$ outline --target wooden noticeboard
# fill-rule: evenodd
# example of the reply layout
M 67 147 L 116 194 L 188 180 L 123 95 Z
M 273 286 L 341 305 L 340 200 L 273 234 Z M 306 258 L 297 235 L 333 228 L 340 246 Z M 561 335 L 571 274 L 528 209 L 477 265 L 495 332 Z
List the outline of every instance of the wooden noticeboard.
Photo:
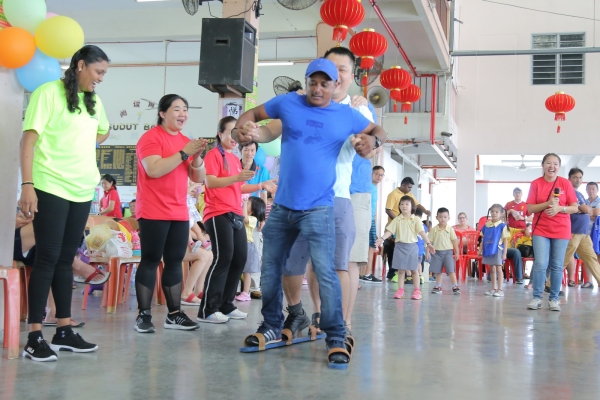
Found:
M 117 187 L 128 186 L 136 186 L 137 182 L 137 166 L 136 145 L 101 145 L 96 150 L 96 159 L 101 175 L 108 174 L 112 175 L 116 180 Z

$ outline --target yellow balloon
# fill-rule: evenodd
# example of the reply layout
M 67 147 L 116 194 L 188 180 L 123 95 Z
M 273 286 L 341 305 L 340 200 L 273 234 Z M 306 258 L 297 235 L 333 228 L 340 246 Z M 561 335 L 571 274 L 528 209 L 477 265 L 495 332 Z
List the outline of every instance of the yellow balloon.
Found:
M 56 16 L 47 19 L 40 24 L 35 32 L 35 39 L 37 47 L 44 53 L 49 56 L 56 58 L 70 58 L 84 45 L 84 33 L 80 25 L 74 20 L 65 16 Z

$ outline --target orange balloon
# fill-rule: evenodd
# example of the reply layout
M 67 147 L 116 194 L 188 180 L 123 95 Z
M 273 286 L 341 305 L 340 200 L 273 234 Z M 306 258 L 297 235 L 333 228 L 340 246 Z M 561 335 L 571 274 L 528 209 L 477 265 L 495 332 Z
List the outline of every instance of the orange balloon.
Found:
M 34 36 L 25 29 L 17 27 L 11 27 L 0 30 L 0 66 L 7 68 L 19 68 L 24 66 L 29 63 L 35 54 L 36 46 Z

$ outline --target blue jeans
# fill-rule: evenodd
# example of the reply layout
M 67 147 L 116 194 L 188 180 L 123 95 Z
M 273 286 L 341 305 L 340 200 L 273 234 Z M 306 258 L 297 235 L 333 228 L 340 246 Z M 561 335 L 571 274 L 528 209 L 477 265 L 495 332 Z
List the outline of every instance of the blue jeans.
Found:
M 309 245 L 309 253 L 319 286 L 321 302 L 321 308 L 320 329 L 326 333 L 328 344 L 334 341 L 343 341 L 345 337 L 345 328 L 342 310 L 342 300 L 341 288 L 338 276 L 334 268 L 335 228 L 333 207 L 323 206 L 304 211 L 291 210 L 275 203 L 271 209 L 267 223 L 262 231 L 264 241 L 261 274 L 262 306 L 263 323 L 266 327 L 280 332 L 284 324 L 282 278 L 283 268 L 290 254 L 290 250 L 300 232 L 305 237 Z
M 515 276 L 517 281 L 522 281 L 523 277 L 523 273 L 522 260 L 521 254 L 519 250 L 514 248 L 508 248 L 507 251 L 507 259 L 509 259 L 513 261 L 514 269 Z
M 535 257 L 534 260 L 532 275 L 533 285 L 533 298 L 541 300 L 545 284 L 548 268 L 551 282 L 549 300 L 557 300 L 561 285 L 563 272 L 563 264 L 567 247 L 569 240 L 565 239 L 552 239 L 537 235 L 533 235 L 532 239 Z

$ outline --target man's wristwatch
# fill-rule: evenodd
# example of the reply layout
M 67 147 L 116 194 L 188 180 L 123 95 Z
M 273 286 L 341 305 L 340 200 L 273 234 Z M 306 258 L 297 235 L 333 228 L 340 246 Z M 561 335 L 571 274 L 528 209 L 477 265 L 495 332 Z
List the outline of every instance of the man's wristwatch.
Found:
M 563 213 L 566 213 L 566 208 L 567 207 L 563 206 Z
M 381 145 L 381 141 L 379 137 L 375 136 L 375 139 L 376 143 L 374 149 L 376 149 L 380 147 Z
M 189 155 L 182 150 L 179 151 L 179 152 L 181 156 L 182 160 L 182 161 L 186 161 L 189 157 Z

